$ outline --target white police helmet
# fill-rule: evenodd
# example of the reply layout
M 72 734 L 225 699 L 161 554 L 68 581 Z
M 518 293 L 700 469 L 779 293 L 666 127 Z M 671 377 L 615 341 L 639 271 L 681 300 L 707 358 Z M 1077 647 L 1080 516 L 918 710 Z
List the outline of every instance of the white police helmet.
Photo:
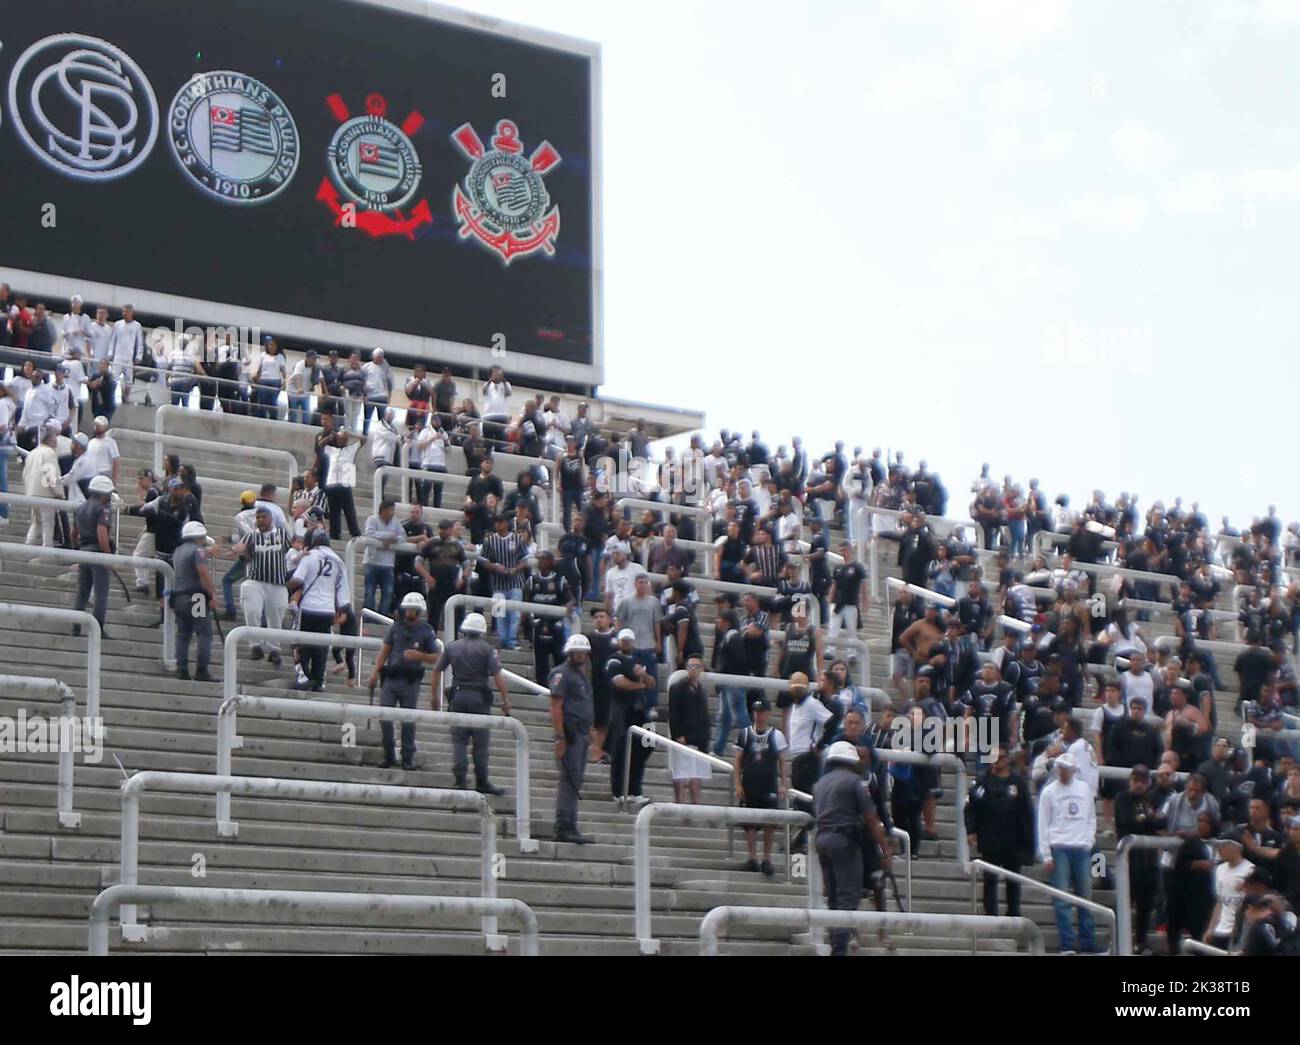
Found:
M 476 634 L 481 635 L 485 633 L 487 629 L 486 620 L 482 614 L 477 612 L 468 614 L 461 625 L 460 630 L 463 634 Z
M 93 493 L 111 495 L 114 491 L 114 485 L 112 479 L 106 475 L 97 475 L 90 480 L 87 488 Z
M 181 537 L 183 541 L 196 540 L 207 540 L 208 535 L 206 527 L 203 523 L 196 521 L 191 521 L 184 524 L 181 533 Z
M 591 646 L 589 640 L 585 635 L 579 633 L 571 636 L 566 642 L 563 650 L 566 655 L 575 651 L 587 653 L 591 653 Z
M 858 764 L 859 756 L 856 747 L 848 741 L 838 741 L 830 746 L 827 752 L 825 760 L 827 764 L 834 762 L 842 762 L 853 765 Z
M 404 596 L 400 604 L 400 608 L 403 612 L 411 608 L 423 613 L 426 609 L 426 603 L 424 597 L 416 592 L 410 592 Z

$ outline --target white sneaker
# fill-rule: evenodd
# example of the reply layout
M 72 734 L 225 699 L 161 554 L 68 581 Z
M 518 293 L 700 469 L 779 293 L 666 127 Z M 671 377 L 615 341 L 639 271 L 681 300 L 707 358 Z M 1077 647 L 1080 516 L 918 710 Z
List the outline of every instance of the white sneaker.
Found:
M 300 664 L 295 666 L 296 670 L 296 682 L 299 684 L 305 685 L 309 680 Z
M 9 517 L 0 517 L 0 527 L 7 527 L 10 523 Z

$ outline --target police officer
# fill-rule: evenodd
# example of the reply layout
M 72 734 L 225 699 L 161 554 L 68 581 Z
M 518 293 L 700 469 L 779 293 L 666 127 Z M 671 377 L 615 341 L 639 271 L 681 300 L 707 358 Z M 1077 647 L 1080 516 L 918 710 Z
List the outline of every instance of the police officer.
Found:
M 541 551 L 537 557 L 538 572 L 527 579 L 523 594 L 525 602 L 571 609 L 574 603 L 573 593 L 566 579 L 556 571 L 554 555 L 549 551 Z M 552 663 L 558 666 L 565 656 L 565 618 L 539 615 L 532 616 L 531 633 L 535 664 L 534 678 L 539 680 L 548 676 Z
M 489 688 L 490 677 L 500 695 L 505 717 L 511 714 L 510 699 L 496 649 L 485 640 L 486 620 L 481 613 L 469 613 L 460 627 L 462 637 L 446 646 L 433 669 L 431 677 L 431 705 L 436 711 L 441 707 L 440 685 L 443 672 L 450 668 L 453 674 L 450 708 L 453 712 L 483 715 L 491 714 L 492 700 Z M 489 730 L 485 728 L 452 727 L 454 787 L 466 789 L 469 743 L 472 737 L 477 791 L 492 795 L 501 795 L 505 790 L 489 782 Z
M 1021 870 L 1026 854 L 1032 854 L 1034 847 L 1035 816 L 1028 785 L 1024 778 L 1010 770 L 1010 762 L 1006 748 L 996 748 L 991 766 L 971 789 L 965 811 L 965 821 L 971 850 L 977 847 L 981 859 L 1016 873 Z M 997 876 L 987 873 L 984 877 L 984 910 L 986 915 L 998 916 Z M 1012 917 L 1020 916 L 1020 884 L 1009 878 L 1006 882 L 1007 914 Z
M 815 843 L 821 867 L 828 909 L 857 911 L 861 901 L 864 882 L 863 844 L 864 828 L 880 848 L 882 869 L 889 870 L 892 860 L 888 840 L 865 781 L 859 772 L 859 752 L 851 742 L 838 741 L 827 750 L 824 773 L 813 789 L 817 834 Z M 849 927 L 830 930 L 832 956 L 845 956 L 854 933 Z
M 204 523 L 189 520 L 181 529 L 181 544 L 176 547 L 173 558 L 174 580 L 172 599 L 177 631 L 176 652 L 179 680 L 191 679 L 188 669 L 190 639 L 194 637 L 197 642 L 196 671 L 193 677 L 198 681 L 214 681 L 208 670 L 211 645 L 211 612 L 217 603 L 206 549 L 211 542 Z
M 389 629 L 376 660 L 369 682 L 372 691 L 383 678 L 380 706 L 415 709 L 426 666 L 434 664 L 443 648 L 430 625 L 422 619 L 426 606 L 424 595 L 411 591 L 403 597 L 397 618 Z M 415 769 L 415 722 L 403 722 L 401 726 L 401 747 L 402 769 L 409 771 Z M 384 753 L 380 768 L 391 768 L 396 765 L 393 722 L 384 719 L 381 724 Z
M 565 660 L 549 675 L 550 715 L 554 731 L 555 753 L 560 772 L 556 805 L 555 841 L 582 845 L 592 841 L 577 830 L 577 804 L 585 773 L 590 730 L 594 719 L 594 704 L 591 684 L 584 670 L 591 651 L 590 641 L 583 634 L 574 634 L 564 645 Z
M 114 491 L 113 481 L 106 475 L 97 475 L 90 480 L 88 488 L 89 496 L 78 509 L 75 516 L 78 550 L 112 554 L 110 504 Z M 110 567 L 104 564 L 81 563 L 78 567 L 78 590 L 74 610 L 84 611 L 93 590 L 94 602 L 93 615 L 100 625 L 102 638 L 109 637 L 103 630 L 107 610 Z M 80 624 L 74 627 L 74 635 L 80 635 Z

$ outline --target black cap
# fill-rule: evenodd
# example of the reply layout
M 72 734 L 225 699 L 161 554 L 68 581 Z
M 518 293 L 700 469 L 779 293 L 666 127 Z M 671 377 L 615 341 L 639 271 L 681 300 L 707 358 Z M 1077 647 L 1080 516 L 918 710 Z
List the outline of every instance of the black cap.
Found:
M 752 701 L 750 705 L 750 709 L 755 712 L 771 710 L 771 702 L 766 698 L 760 697 Z
M 451 529 L 454 525 L 454 520 L 447 518 L 443 518 L 438 521 L 438 529 Z
M 1269 906 L 1270 900 L 1269 896 L 1256 894 L 1245 896 L 1242 902 L 1244 906 L 1252 908 L 1257 908 Z
M 1260 885 L 1270 889 L 1275 885 L 1273 874 L 1268 869 L 1261 866 L 1255 866 L 1243 881 L 1243 885 Z
M 1052 712 L 1066 712 L 1070 711 L 1070 703 L 1063 697 L 1057 697 L 1052 704 Z
M 920 677 L 933 678 L 936 674 L 935 670 L 930 665 L 924 665 L 915 672 L 915 677 L 920 678 Z

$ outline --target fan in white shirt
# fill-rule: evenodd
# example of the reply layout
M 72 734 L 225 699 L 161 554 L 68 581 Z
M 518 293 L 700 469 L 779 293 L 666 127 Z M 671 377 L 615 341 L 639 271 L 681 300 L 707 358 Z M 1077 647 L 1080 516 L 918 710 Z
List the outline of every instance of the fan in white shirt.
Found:
M 114 328 L 107 320 L 108 310 L 102 307 L 96 310 L 96 319 L 88 325 L 86 333 L 88 342 L 91 362 L 95 364 L 104 359 L 112 359 L 112 343 Z
M 108 419 L 102 415 L 93 419 L 94 437 L 89 440 L 85 457 L 91 461 L 94 469 L 93 474 L 107 475 L 117 484 L 119 476 L 121 454 L 117 443 L 108 433 Z
M 82 312 L 82 297 L 75 296 L 71 299 L 69 312 L 65 314 L 61 326 L 63 353 L 65 357 L 73 354 L 74 349 L 85 353 L 92 323 L 89 317 Z

